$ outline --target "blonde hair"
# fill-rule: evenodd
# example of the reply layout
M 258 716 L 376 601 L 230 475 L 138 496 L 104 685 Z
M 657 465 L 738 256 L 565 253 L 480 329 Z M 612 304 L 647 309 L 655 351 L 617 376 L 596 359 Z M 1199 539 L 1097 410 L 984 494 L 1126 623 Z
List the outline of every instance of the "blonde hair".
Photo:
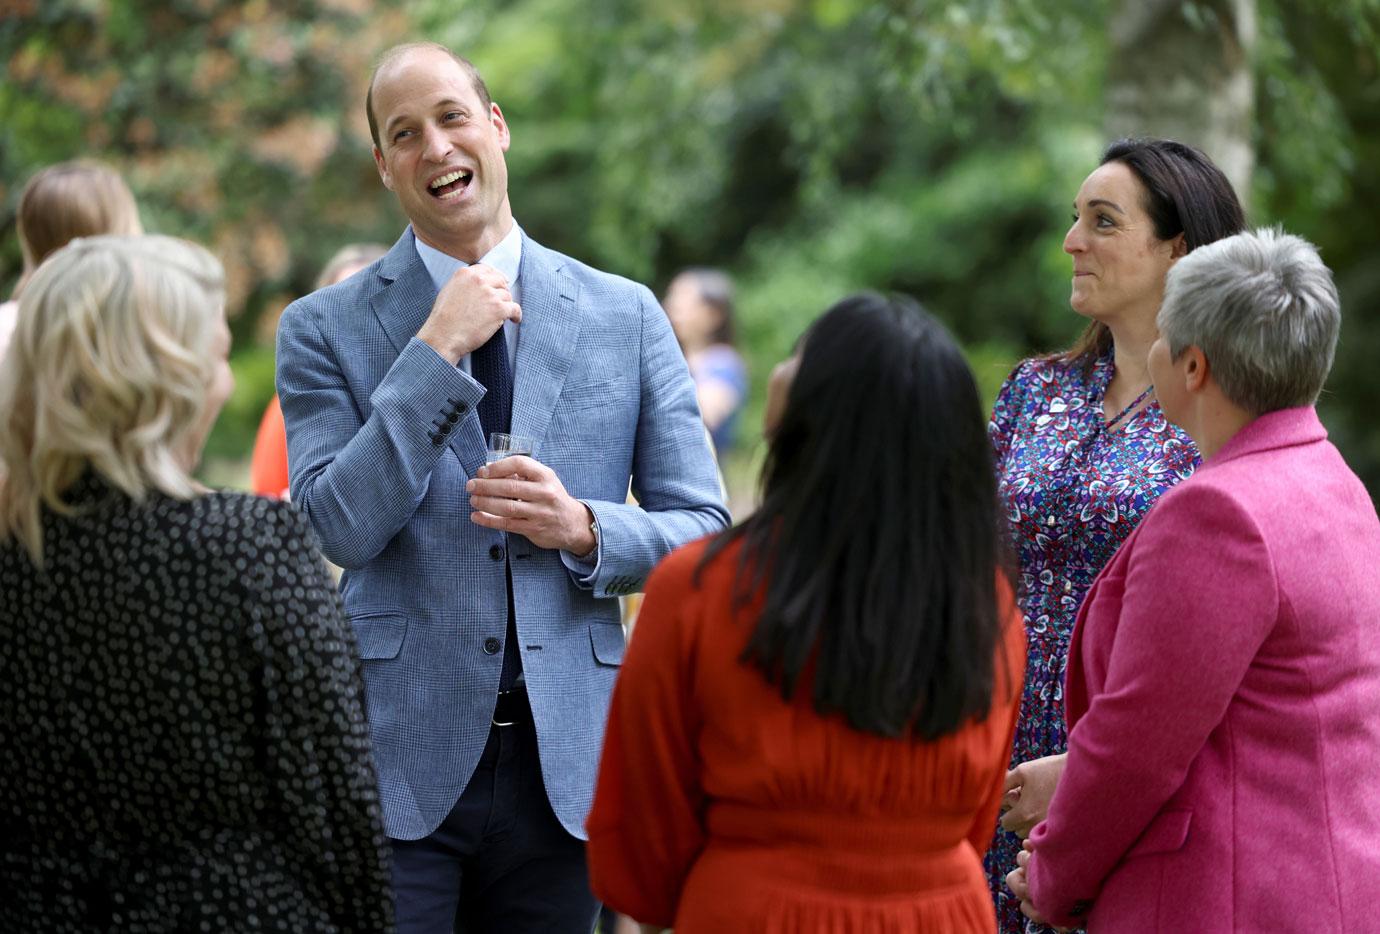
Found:
M 56 164 L 41 170 L 30 179 L 21 193 L 17 213 L 17 227 L 24 263 L 24 271 L 14 293 L 17 299 L 36 268 L 50 255 L 74 238 L 106 234 L 138 235 L 142 231 L 135 199 L 121 176 L 108 166 L 95 162 L 80 160 Z
M 348 244 L 342 247 L 331 257 L 323 268 L 316 282 L 315 288 L 319 290 L 336 283 L 371 264 L 385 255 L 389 249 L 385 244 L 363 242 Z
M 195 494 L 187 452 L 196 442 L 217 365 L 209 349 L 223 312 L 223 270 L 206 249 L 166 236 L 101 236 L 74 240 L 38 267 L 20 299 L 19 320 L 0 381 L 0 540 L 16 537 L 42 566 L 41 507 L 71 515 L 62 494 L 89 469 L 132 498 L 139 499 L 151 488 L 183 500 Z

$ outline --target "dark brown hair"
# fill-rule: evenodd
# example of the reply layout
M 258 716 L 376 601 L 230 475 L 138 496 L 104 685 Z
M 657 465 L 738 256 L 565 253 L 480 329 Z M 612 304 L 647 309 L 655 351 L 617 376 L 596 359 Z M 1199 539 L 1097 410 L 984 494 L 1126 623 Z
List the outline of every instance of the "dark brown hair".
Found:
M 1098 164 L 1123 163 L 1138 179 L 1144 191 L 1143 205 L 1154 226 L 1155 236 L 1161 240 L 1168 240 L 1183 233 L 1187 252 L 1245 229 L 1244 212 L 1231 183 L 1207 155 L 1194 147 L 1170 140 L 1151 138 L 1127 138 L 1110 143 Z M 1070 349 L 1057 357 L 1089 367 L 1111 347 L 1111 334 L 1107 325 L 1093 320 Z
M 733 596 L 737 606 L 764 601 L 743 656 L 789 699 L 799 687 L 808 690 L 818 713 L 841 713 L 854 729 L 874 734 L 934 739 L 988 713 L 995 688 L 1001 626 L 997 594 L 1001 521 L 986 423 L 974 377 L 951 335 L 912 299 L 860 293 L 834 304 L 807 332 L 780 423 L 771 439 L 764 472 L 762 506 L 741 524 L 719 536 L 705 552 L 705 564 L 736 540 L 743 542 Z

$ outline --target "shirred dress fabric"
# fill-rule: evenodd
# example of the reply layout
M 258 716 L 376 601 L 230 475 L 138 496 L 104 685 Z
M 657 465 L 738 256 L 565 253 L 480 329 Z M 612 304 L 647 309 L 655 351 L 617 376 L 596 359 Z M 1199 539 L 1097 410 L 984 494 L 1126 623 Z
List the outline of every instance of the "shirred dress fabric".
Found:
M 652 576 L 641 618 L 614 694 L 595 801 L 588 824 L 591 880 L 597 896 L 621 912 L 689 934 L 700 932 L 988 932 L 996 930 L 980 864 L 1000 798 L 1024 655 L 1024 633 L 1009 593 L 1002 584 L 1004 635 L 998 649 L 996 691 L 990 715 L 934 742 L 884 738 L 855 731 L 839 716 L 821 717 L 812 707 L 807 677 L 791 702 L 755 668 L 738 660 L 754 626 L 755 607 L 731 609 L 733 581 L 741 546 L 735 543 L 707 565 L 697 587 L 692 579 L 706 544 L 702 541 L 674 552 Z
M 305 521 L 287 504 L 239 494 L 211 494 L 180 502 L 154 493 L 138 504 L 89 476 L 66 494 L 82 510 L 74 517 L 45 516 L 45 570 L 37 571 L 16 541 L 0 542 L 0 772 L 5 786 L 0 819 L 0 928 L 19 931 L 204 931 L 379 932 L 393 929 L 387 854 L 353 636 Z
M 1085 373 L 1082 365 L 1055 358 L 1030 359 L 1017 366 L 1000 391 L 989 428 L 997 460 L 999 488 L 1020 570 L 1018 602 L 1026 620 L 1028 647 L 1024 692 L 1010 765 L 1066 751 L 1063 687 L 1069 640 L 1080 604 L 1096 576 L 1162 493 L 1191 475 L 1200 461 L 1192 440 L 1166 419 L 1155 400 L 1108 431 L 1103 411 L 1104 394 L 1115 372 L 1110 349 Z M 1015 867 L 1020 839 L 999 828 L 985 861 L 1002 934 L 1025 931 L 1026 920 L 1005 884 L 1005 875 Z

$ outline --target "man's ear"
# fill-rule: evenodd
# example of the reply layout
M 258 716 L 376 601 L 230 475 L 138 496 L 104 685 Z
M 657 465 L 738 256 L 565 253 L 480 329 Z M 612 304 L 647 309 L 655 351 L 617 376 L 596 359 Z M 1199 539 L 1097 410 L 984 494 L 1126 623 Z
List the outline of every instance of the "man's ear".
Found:
M 500 108 L 497 103 L 490 103 L 490 119 L 495 128 L 499 138 L 501 150 L 505 152 L 509 149 L 511 139 L 508 126 Z
M 1210 375 L 1210 363 L 1199 346 L 1191 345 L 1184 349 L 1181 359 L 1181 364 L 1185 382 L 1185 389 L 1191 393 L 1202 391 L 1207 385 Z
M 378 172 L 383 183 L 388 190 L 394 190 L 391 175 L 387 167 L 383 156 L 379 148 L 375 146 L 372 151 Z
M 1186 243 L 1185 234 L 1181 232 L 1170 240 L 1170 246 L 1171 252 L 1170 254 L 1171 264 L 1186 255 L 1189 251 Z

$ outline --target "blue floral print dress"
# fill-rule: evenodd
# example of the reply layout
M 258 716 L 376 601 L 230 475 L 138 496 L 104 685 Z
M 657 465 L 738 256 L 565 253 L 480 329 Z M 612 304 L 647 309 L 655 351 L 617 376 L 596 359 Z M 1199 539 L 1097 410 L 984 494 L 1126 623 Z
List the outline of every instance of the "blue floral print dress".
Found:
M 1095 577 L 1158 498 L 1173 485 L 1190 476 L 1200 460 L 1192 439 L 1166 420 L 1157 402 L 1108 422 L 1103 413 L 1104 395 L 1115 371 L 1110 349 L 1086 373 L 1082 363 L 1047 357 L 1024 361 L 1008 377 L 995 404 L 988 431 L 995 450 L 999 490 L 1019 568 L 1019 602 L 1027 623 L 1028 657 L 1023 696 L 1011 765 L 1066 751 L 1063 687 L 1068 646 L 1079 605 Z M 1018 934 L 1026 929 L 1017 901 L 1005 887 L 1005 875 L 1015 867 L 1021 840 L 999 828 L 985 861 L 1002 934 Z

